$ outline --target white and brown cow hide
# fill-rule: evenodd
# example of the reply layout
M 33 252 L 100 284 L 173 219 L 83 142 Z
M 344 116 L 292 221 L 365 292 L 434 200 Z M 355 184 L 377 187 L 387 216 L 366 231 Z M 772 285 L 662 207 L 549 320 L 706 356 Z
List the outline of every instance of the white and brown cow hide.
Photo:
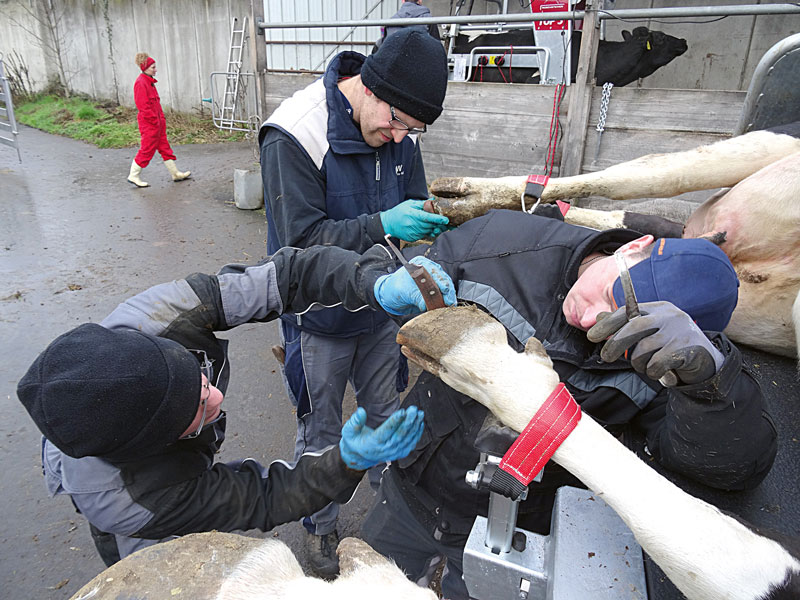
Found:
M 707 237 L 717 242 L 729 257 L 740 279 L 739 302 L 726 332 L 732 340 L 780 355 L 798 358 L 800 345 L 800 122 L 770 131 L 758 131 L 679 153 L 649 155 L 595 172 L 550 180 L 542 193 L 542 202 L 600 197 L 619 202 L 643 198 L 659 198 L 661 216 L 670 216 L 671 197 L 688 192 L 721 188 L 687 218 L 679 209 L 674 217 L 686 222 L 682 237 Z M 499 178 L 440 178 L 432 183 L 431 192 L 437 196 L 432 209 L 449 217 L 456 224 L 483 214 L 491 208 L 520 209 L 520 196 L 525 188 L 525 175 Z M 566 222 L 598 228 L 627 227 L 650 234 L 642 222 L 631 223 L 631 214 L 622 210 L 602 211 L 570 208 L 565 217 Z M 623 205 L 618 202 L 611 205 L 618 208 Z
M 432 591 L 410 582 L 394 563 L 380 555 L 364 542 L 355 538 L 345 538 L 340 542 L 338 550 L 341 574 L 335 581 L 330 582 L 306 576 L 289 548 L 280 540 L 245 537 L 241 535 L 214 531 L 188 535 L 135 552 L 102 572 L 80 589 L 70 600 L 95 600 L 127 598 L 213 600 L 303 600 L 310 598 L 323 598 L 337 600 L 436 600 Z

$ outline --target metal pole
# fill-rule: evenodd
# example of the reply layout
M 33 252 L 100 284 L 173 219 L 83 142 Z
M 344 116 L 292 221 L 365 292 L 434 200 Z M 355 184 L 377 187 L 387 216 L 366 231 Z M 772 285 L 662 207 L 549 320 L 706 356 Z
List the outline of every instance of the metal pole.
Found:
M 267 115 L 266 95 L 267 89 L 266 79 L 267 67 L 266 46 L 263 42 L 264 31 L 253 24 L 264 20 L 264 4 L 262 0 L 251 0 L 250 5 L 250 19 L 249 28 L 251 60 L 255 78 L 256 109 L 260 118 L 265 119 Z
M 586 18 L 586 11 L 563 11 L 551 13 L 451 16 L 406 19 L 386 19 L 364 20 L 267 23 L 260 19 L 256 26 L 261 29 L 309 28 L 356 27 L 383 25 L 403 26 L 407 25 L 501 23 L 529 23 L 537 21 L 566 20 L 581 20 Z M 782 4 L 681 7 L 604 10 L 597 15 L 599 20 L 613 19 L 697 17 L 790 14 L 800 14 L 800 4 Z
M 594 84 L 594 74 L 599 38 L 599 10 L 594 7 L 602 8 L 602 0 L 586 0 L 587 18 L 584 23 L 584 32 L 582 37 L 575 83 L 569 88 L 568 121 L 562 143 L 562 158 L 558 173 L 560 177 L 579 174 L 585 147 L 586 133 Z

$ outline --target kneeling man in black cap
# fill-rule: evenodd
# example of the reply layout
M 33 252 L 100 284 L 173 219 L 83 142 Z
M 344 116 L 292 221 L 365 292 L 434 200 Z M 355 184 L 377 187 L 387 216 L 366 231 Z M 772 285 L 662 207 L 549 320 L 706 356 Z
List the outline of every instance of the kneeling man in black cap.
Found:
M 424 415 L 414 407 L 396 411 L 374 430 L 366 425 L 367 412 L 360 407 L 344 426 L 339 443 L 320 453 L 301 456 L 293 467 L 279 460 L 266 467 L 251 459 L 229 463 L 213 463 L 225 435 L 225 414 L 220 408 L 230 378 L 227 343 L 213 334 L 244 323 L 272 321 L 285 311 L 305 311 L 316 302 L 329 306 L 340 302 L 348 310 L 374 309 L 408 313 L 425 310 L 421 295 L 405 269 L 394 271 L 394 261 L 384 247 L 376 246 L 362 255 L 334 247 L 285 249 L 255 266 L 229 265 L 214 276 L 199 274 L 150 288 L 119 305 L 101 324 L 86 323 L 60 336 L 42 352 L 19 383 L 17 394 L 43 435 L 43 470 L 50 495 L 69 494 L 77 510 L 89 520 L 92 536 L 107 566 L 142 547 L 191 532 L 259 529 L 265 531 L 318 510 L 332 501 L 347 502 L 368 468 L 407 455 L 420 438 Z M 433 263 L 424 259 L 450 305 L 456 302 L 451 280 Z

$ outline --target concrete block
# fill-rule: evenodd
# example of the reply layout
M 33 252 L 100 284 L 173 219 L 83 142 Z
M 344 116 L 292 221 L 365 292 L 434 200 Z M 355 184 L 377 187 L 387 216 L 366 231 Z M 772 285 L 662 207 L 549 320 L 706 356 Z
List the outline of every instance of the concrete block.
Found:
M 263 205 L 263 185 L 261 177 L 261 171 L 257 168 L 252 169 L 234 169 L 234 199 L 236 207 L 242 209 L 251 210 L 260 209 Z

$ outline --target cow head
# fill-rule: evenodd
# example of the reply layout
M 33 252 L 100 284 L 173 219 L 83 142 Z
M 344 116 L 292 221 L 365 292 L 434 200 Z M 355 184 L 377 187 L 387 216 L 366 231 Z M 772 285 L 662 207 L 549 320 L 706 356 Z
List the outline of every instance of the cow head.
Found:
M 657 68 L 667 64 L 676 57 L 682 55 L 687 51 L 688 47 L 686 40 L 682 38 L 677 38 L 660 31 L 656 31 L 650 30 L 645 27 L 637 27 L 631 32 L 624 30 L 622 32 L 623 39 L 626 41 L 634 40 L 643 46 L 645 52 L 650 56 L 647 56 L 648 63 Z
M 624 86 L 640 78 L 648 76 L 688 50 L 688 46 L 685 39 L 675 37 L 659 31 L 652 31 L 644 27 L 637 27 L 631 32 L 624 30 L 622 34 L 624 41 L 617 46 L 612 43 L 601 47 L 597 60 L 598 68 L 596 72 L 598 85 L 608 80 L 618 86 Z

